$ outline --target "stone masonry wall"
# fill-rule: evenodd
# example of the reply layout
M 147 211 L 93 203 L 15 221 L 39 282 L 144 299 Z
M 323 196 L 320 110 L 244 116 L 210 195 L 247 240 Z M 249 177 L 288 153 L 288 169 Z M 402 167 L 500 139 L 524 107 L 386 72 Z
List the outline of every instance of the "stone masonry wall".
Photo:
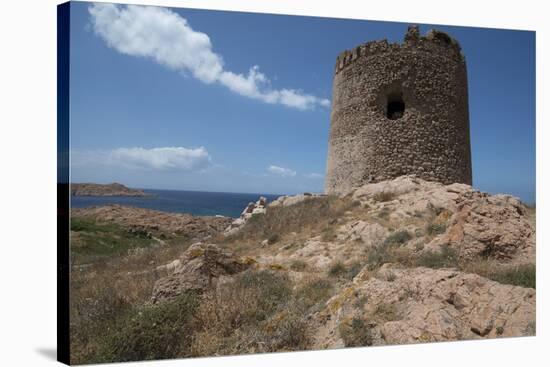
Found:
M 338 55 L 333 87 L 331 122 L 325 189 L 326 193 L 344 193 L 365 183 L 385 180 L 408 174 L 414 174 L 426 180 L 437 181 L 447 184 L 456 182 L 472 184 L 466 63 L 458 43 L 445 33 L 431 30 L 426 36 L 420 37 L 417 27 L 409 27 L 403 44 L 389 44 L 386 40 L 369 42 Z

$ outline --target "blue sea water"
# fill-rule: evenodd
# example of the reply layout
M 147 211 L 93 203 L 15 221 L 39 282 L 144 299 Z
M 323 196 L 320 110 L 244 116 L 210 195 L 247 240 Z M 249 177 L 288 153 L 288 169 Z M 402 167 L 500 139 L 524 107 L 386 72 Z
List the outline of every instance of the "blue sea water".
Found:
M 220 215 L 232 217 L 238 217 L 249 202 L 256 202 L 260 196 L 266 197 L 269 202 L 274 200 L 281 195 L 242 193 L 231 193 L 211 192 L 189 191 L 165 190 L 146 189 L 142 191 L 153 195 L 145 197 L 125 197 L 121 196 L 111 197 L 89 196 L 71 196 L 71 207 L 78 208 L 115 204 L 138 207 L 168 212 L 188 213 L 195 215 Z

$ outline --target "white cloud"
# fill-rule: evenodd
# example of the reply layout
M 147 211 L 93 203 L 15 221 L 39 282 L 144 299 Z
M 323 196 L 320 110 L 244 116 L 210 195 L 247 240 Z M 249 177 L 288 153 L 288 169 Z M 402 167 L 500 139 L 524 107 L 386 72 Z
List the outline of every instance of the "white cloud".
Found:
M 119 148 L 108 151 L 80 152 L 73 151 L 71 157 L 71 165 L 79 167 L 91 167 L 99 165 L 145 170 L 160 171 L 196 171 L 205 169 L 212 166 L 212 160 L 207 150 L 203 147 L 192 149 L 181 147 L 162 147 L 147 149 L 139 147 L 132 147 L 130 148 Z
M 270 165 L 267 170 L 271 173 L 282 176 L 283 177 L 292 177 L 296 176 L 297 172 L 288 168 L 278 166 L 274 165 Z
M 90 6 L 89 11 L 94 32 L 104 40 L 108 46 L 123 54 L 153 59 L 157 63 L 171 69 L 190 74 L 207 84 L 218 83 L 243 96 L 273 104 L 279 104 L 302 110 L 311 109 L 316 106 L 329 107 L 331 101 L 291 89 L 272 89 L 270 79 L 260 71 L 257 65 L 252 66 L 246 75 L 225 70 L 223 58 L 214 52 L 209 36 L 204 33 L 193 30 L 186 19 L 174 12 L 164 8 L 128 5 L 122 6 L 111 4 L 98 3 Z
M 304 174 L 304 177 L 312 179 L 320 179 L 324 178 L 324 175 L 317 173 L 307 173 L 309 174 Z

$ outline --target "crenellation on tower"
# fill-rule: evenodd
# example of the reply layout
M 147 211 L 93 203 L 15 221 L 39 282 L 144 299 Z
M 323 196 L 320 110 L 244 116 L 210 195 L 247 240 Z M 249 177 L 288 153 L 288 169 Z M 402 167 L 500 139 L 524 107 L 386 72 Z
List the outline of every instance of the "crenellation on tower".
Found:
M 419 30 L 417 26 L 410 26 L 404 38 L 404 43 L 389 43 L 386 39 L 370 41 L 363 44 L 359 45 L 351 50 L 346 50 L 338 54 L 335 69 L 335 73 L 337 73 L 361 57 L 365 57 L 374 56 L 383 53 L 408 50 L 414 52 L 429 52 L 443 56 L 459 60 L 464 62 L 464 57 L 461 51 L 461 48 L 458 42 L 447 34 L 443 32 L 435 30 L 431 30 L 424 36 L 419 36 Z

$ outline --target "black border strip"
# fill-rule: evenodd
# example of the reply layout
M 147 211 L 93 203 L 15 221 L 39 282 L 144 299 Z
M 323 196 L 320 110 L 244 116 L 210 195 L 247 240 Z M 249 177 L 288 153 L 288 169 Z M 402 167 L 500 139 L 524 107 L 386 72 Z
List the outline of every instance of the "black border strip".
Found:
M 66 2 L 57 6 L 57 161 L 57 277 L 57 360 L 65 364 L 70 364 L 70 345 L 69 280 L 70 260 L 69 253 L 69 223 L 70 217 L 69 212 L 70 206 L 69 185 L 69 135 L 70 71 L 70 3 Z

